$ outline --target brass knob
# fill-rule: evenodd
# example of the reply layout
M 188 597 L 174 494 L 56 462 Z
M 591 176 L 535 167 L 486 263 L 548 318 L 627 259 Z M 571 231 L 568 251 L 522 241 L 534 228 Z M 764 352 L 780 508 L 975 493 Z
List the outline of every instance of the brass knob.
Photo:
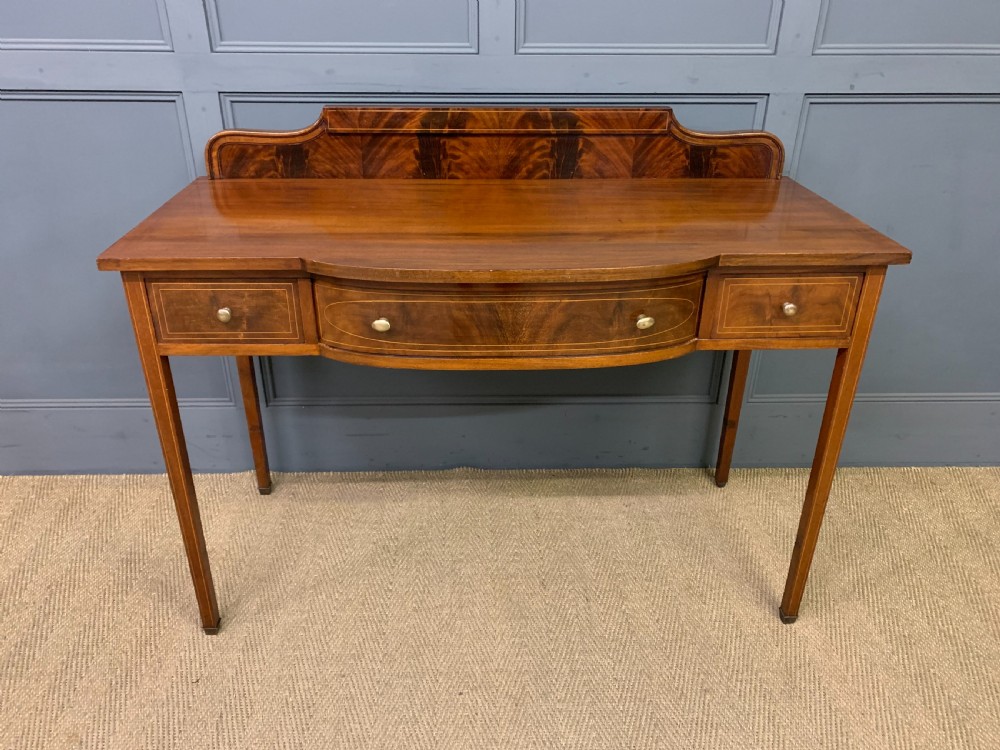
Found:
M 382 317 L 375 320 L 371 323 L 371 327 L 376 331 L 382 333 L 387 332 L 391 326 L 389 322 L 386 318 Z
M 218 320 L 224 323 L 230 322 L 232 318 L 232 310 L 228 307 L 222 307 L 217 312 L 217 316 Z
M 636 327 L 641 330 L 649 329 L 655 324 L 655 320 L 653 317 L 643 314 L 638 317 L 636 321 Z
M 785 315 L 789 317 L 795 316 L 798 312 L 798 306 L 791 302 L 786 302 L 782 304 L 782 310 Z

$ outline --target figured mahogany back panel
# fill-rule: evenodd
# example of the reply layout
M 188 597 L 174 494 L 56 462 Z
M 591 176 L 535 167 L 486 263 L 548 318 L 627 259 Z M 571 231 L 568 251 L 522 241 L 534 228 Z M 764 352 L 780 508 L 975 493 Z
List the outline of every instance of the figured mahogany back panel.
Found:
M 655 109 L 389 108 L 327 107 L 313 126 L 294 132 L 223 131 L 212 138 L 205 149 L 209 178 L 469 178 L 492 179 L 621 178 L 780 178 L 784 150 L 779 138 L 767 132 L 701 133 L 682 128 L 668 108 Z

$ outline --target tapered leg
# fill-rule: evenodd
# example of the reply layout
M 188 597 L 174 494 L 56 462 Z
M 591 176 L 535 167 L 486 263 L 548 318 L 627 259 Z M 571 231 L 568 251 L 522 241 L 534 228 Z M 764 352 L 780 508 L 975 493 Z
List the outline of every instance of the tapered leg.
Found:
M 248 356 L 236 356 L 239 378 L 259 492 L 263 494 L 270 494 L 272 486 L 262 425 L 261 414 L 252 357 Z
M 123 274 L 125 289 L 154 416 L 197 600 L 201 622 L 205 633 L 213 634 L 218 631 L 220 618 L 181 422 L 168 359 L 157 352 L 148 301 L 141 278 L 133 274 Z
M 729 384 L 718 456 L 715 473 L 715 483 L 720 487 L 727 485 L 743 401 L 752 351 L 748 350 L 734 350 L 732 358 Z
M 885 274 L 885 268 L 867 273 L 860 300 L 852 340 L 848 347 L 838 350 L 836 361 L 792 556 L 783 597 L 779 611 L 782 622 L 790 623 L 796 620 L 816 545 L 855 395 Z

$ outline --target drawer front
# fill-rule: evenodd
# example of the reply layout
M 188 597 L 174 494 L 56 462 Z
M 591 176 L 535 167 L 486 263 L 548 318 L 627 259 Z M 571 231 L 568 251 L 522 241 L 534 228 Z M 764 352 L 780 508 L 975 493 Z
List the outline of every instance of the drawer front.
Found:
M 851 331 L 862 278 L 861 274 L 818 274 L 814 275 L 777 275 L 725 276 L 718 280 L 717 304 L 711 334 L 722 338 L 836 337 L 847 336 Z
M 147 285 L 158 341 L 165 343 L 294 343 L 303 341 L 301 319 L 296 282 L 292 281 L 271 282 L 198 280 L 194 281 L 148 281 Z
M 573 285 L 572 289 L 541 285 L 439 285 L 383 287 L 317 282 L 315 288 L 321 342 L 334 347 L 366 353 L 421 357 L 518 357 L 625 353 L 674 345 L 695 338 L 703 283 L 701 276 L 635 285 L 585 285 Z

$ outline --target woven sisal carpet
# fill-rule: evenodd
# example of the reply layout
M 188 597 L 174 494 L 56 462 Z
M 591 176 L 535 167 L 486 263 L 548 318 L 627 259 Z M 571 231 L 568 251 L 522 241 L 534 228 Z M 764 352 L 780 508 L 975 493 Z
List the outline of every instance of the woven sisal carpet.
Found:
M 274 495 L 257 496 L 250 474 L 199 477 L 197 481 L 223 618 L 219 636 L 202 635 L 164 476 L 0 477 L 0 750 L 47 748 L 784 748 L 1000 748 L 1000 468 L 976 469 L 847 469 L 838 476 L 800 619 L 787 627 L 775 616 L 807 474 L 799 470 L 736 470 L 726 490 L 717 490 L 704 471 L 487 472 L 471 470 L 417 474 L 277 475 Z

